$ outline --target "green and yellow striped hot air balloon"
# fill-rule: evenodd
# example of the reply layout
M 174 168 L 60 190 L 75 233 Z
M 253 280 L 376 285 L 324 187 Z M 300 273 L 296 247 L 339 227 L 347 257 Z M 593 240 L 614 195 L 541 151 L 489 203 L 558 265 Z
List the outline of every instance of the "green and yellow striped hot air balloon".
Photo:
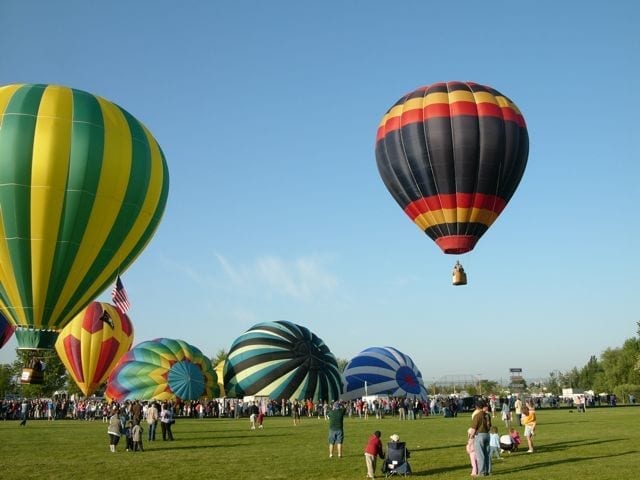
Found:
M 61 86 L 37 84 L 15 84 L 0 87 L 0 310 L 15 327 L 19 348 L 28 349 L 53 348 L 58 331 L 108 286 L 116 276 L 131 264 L 151 239 L 159 223 L 166 204 L 169 181 L 166 161 L 158 143 L 147 129 L 127 111 L 105 99 L 79 90 Z

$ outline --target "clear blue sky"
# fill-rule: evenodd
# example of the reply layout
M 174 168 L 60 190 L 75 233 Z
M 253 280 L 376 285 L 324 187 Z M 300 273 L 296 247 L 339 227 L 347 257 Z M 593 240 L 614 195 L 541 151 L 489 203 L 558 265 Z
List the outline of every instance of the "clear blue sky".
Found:
M 551 370 L 568 370 L 635 335 L 638 316 L 640 168 L 639 119 L 640 3 L 635 1 L 456 1 L 276 1 L 194 2 L 117 0 L 108 2 L 4 0 L 0 5 L 0 83 L 55 83 L 86 90 L 118 103 L 148 126 L 164 150 L 170 170 L 170 193 L 165 215 L 150 245 L 122 277 L 133 304 L 130 314 L 136 330 L 135 343 L 162 336 L 182 339 L 213 355 L 258 321 L 288 320 L 308 327 L 326 342 L 336 356 L 349 359 L 367 347 L 390 345 L 413 357 L 427 382 L 446 375 L 475 375 L 505 381 L 510 367 L 521 367 L 526 378 L 546 377 Z M 386 190 L 377 171 L 374 148 L 377 125 L 385 111 L 405 93 L 422 85 L 451 80 L 468 80 L 490 85 L 513 99 L 526 117 L 530 138 L 529 162 L 522 183 L 505 211 L 471 253 L 459 257 L 469 274 L 469 286 L 452 287 L 449 275 L 457 257 L 445 255 L 403 213 Z M 14 340 L 0 351 L 0 363 L 14 359 Z M 109 302 L 109 291 L 98 299 Z

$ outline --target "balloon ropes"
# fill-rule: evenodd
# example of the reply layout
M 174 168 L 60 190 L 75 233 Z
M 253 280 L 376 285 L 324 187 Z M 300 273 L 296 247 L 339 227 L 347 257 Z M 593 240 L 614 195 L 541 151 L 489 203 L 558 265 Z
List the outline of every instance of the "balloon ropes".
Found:
M 158 144 L 149 131 L 127 111 L 105 99 L 80 90 L 54 85 L 15 84 L 0 87 L 0 311 L 15 328 L 19 349 L 52 349 L 60 330 L 134 261 L 151 239 L 161 219 L 168 195 L 169 179 L 166 160 Z
M 378 127 L 375 152 L 378 170 L 387 189 L 409 218 L 447 254 L 459 255 L 471 251 L 482 236 L 495 221 L 510 200 L 520 182 L 526 167 L 529 147 L 528 134 L 524 118 L 516 105 L 507 97 L 491 87 L 469 82 L 445 82 L 419 88 L 400 98 L 384 115 Z

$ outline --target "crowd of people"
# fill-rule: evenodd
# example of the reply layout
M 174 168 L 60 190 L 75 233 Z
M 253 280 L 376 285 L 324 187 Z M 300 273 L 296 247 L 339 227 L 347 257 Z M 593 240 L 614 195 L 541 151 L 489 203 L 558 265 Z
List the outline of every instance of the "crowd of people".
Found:
M 350 417 L 366 419 L 390 416 L 402 420 L 410 420 L 429 415 L 455 416 L 468 408 L 468 401 L 446 396 L 432 397 L 428 402 L 416 399 L 381 397 L 340 402 L 284 400 L 278 401 L 262 398 L 244 402 L 238 399 L 214 399 L 207 401 L 177 401 L 169 402 L 145 401 L 108 402 L 103 399 L 69 401 L 65 395 L 54 399 L 24 399 L 0 400 L 0 418 L 4 420 L 21 420 L 20 425 L 25 426 L 28 420 L 44 420 L 53 421 L 67 418 L 88 421 L 102 420 L 107 426 L 110 450 L 115 453 L 122 439 L 127 451 L 144 452 L 144 442 L 155 442 L 158 429 L 163 441 L 174 441 L 172 426 L 176 417 L 199 418 L 228 418 L 249 417 L 251 429 L 262 429 L 265 416 L 292 416 L 295 425 L 304 417 L 325 418 L 329 429 L 329 458 L 343 457 L 344 419 Z M 472 476 L 485 476 L 491 474 L 493 461 L 505 459 L 504 454 L 517 451 L 521 443 L 526 440 L 527 453 L 534 453 L 537 420 L 536 409 L 543 405 L 541 398 L 530 398 L 525 402 L 517 395 L 502 398 L 492 395 L 479 399 L 475 404 L 467 434 L 466 451 L 469 456 Z M 383 468 L 388 468 L 390 464 L 383 448 L 380 431 L 376 430 L 369 438 L 364 450 L 367 477 L 374 478 L 378 458 L 384 458 Z M 578 402 L 579 411 L 584 411 L 589 400 L 581 397 Z M 399 434 L 392 434 L 390 443 L 399 442 Z M 405 462 L 409 455 L 408 448 L 403 444 Z M 504 428 L 498 425 L 498 419 L 504 423 Z M 405 468 L 411 468 L 407 460 Z M 520 438 L 520 428 L 524 439 Z
M 518 430 L 511 426 L 511 411 L 507 398 L 502 401 L 501 418 L 505 423 L 507 434 L 499 435 L 497 426 L 493 425 L 492 419 L 495 418 L 498 403 L 494 397 L 489 400 L 483 399 L 477 400 L 476 407 L 471 416 L 471 424 L 467 431 L 467 439 L 466 448 L 471 466 L 471 476 L 489 476 L 492 472 L 492 463 L 493 459 L 503 460 L 502 453 L 506 451 L 510 453 L 517 450 L 521 442 Z M 534 453 L 534 438 L 536 431 L 537 419 L 535 401 L 530 401 L 523 403 L 520 397 L 514 397 L 513 410 L 518 426 L 524 427 L 524 435 L 526 439 L 528 448 L 527 453 Z

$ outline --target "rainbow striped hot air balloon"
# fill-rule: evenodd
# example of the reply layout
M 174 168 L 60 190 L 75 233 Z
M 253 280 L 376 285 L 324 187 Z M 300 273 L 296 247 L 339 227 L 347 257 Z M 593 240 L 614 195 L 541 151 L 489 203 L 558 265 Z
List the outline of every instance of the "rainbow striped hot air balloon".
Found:
M 107 303 L 92 302 L 75 317 L 60 333 L 55 345 L 56 350 L 65 367 L 80 389 L 86 395 L 91 395 L 100 385 L 104 383 L 119 359 L 132 347 L 134 331 L 132 324 L 128 316 L 115 307 Z
M 0 310 L 16 328 L 19 349 L 52 348 L 58 332 L 83 308 L 113 281 L 117 273 L 125 270 L 141 252 L 152 237 L 160 221 L 167 199 L 169 183 L 167 164 L 158 143 L 144 126 L 124 109 L 102 98 L 80 90 L 54 85 L 15 84 L 0 87 Z
M 105 394 L 110 399 L 119 401 L 139 399 L 164 401 L 178 398 L 184 400 L 193 400 L 203 397 L 211 398 L 218 396 L 217 377 L 209 359 L 197 348 L 181 340 L 161 338 L 138 344 L 121 358 L 109 377 Z
M 344 381 L 344 399 L 355 399 L 365 395 L 386 394 L 393 396 L 427 399 L 427 393 L 421 373 L 409 356 L 392 347 L 372 347 L 364 350 L 350 360 L 343 373 Z
M 338 399 L 341 393 L 341 378 L 336 359 L 324 342 L 306 328 L 287 321 L 264 322 L 255 325 L 235 340 L 230 349 L 224 368 L 224 384 L 227 395 L 231 397 L 240 397 L 248 395 L 268 396 L 273 399 L 309 399 L 331 401 Z

